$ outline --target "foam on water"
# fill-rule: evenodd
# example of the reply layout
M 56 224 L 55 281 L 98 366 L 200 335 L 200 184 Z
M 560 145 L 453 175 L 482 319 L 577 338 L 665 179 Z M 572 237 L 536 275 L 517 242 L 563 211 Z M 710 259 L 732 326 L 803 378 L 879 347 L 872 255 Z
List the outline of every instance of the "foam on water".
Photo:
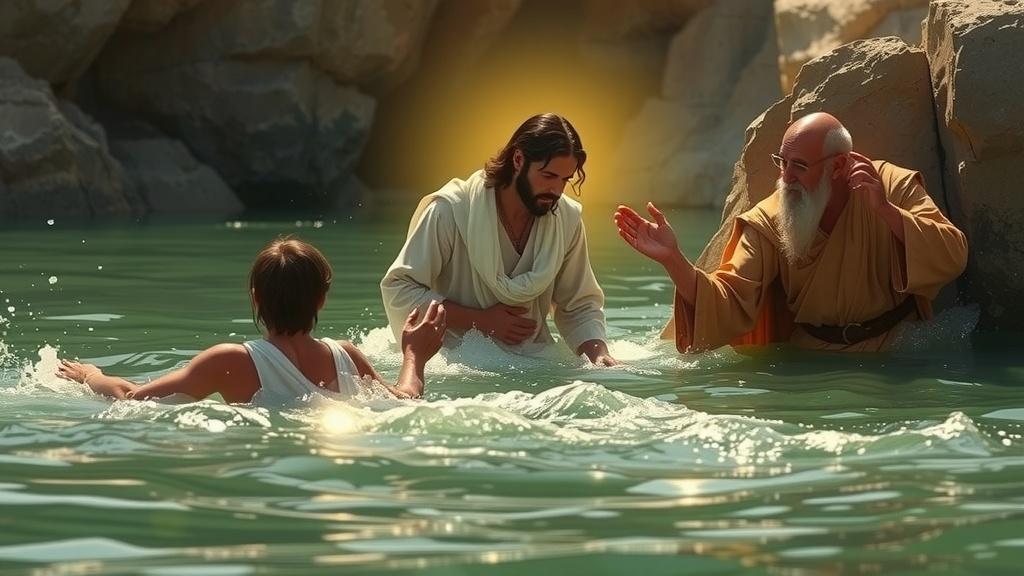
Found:
M 895 340 L 893 344 L 894 349 L 903 352 L 912 352 L 946 350 L 961 351 L 970 347 L 970 337 L 980 320 L 980 307 L 976 304 L 953 307 L 938 313 L 931 321 L 908 324 Z
M 292 415 L 318 429 L 325 446 L 337 446 L 357 437 L 387 437 L 414 438 L 415 449 L 429 458 L 474 447 L 515 447 L 524 450 L 546 449 L 556 451 L 558 459 L 574 453 L 585 454 L 596 448 L 611 451 L 644 447 L 649 456 L 644 465 L 700 465 L 718 467 L 777 465 L 796 459 L 802 462 L 901 458 L 909 456 L 988 456 L 1003 449 L 979 431 L 968 416 L 954 411 L 944 420 L 877 434 L 868 434 L 831 430 L 806 430 L 793 424 L 747 416 L 710 414 L 653 398 L 639 398 L 592 383 L 579 381 L 536 393 L 520 391 L 481 394 L 473 397 L 422 402 L 393 400 L 390 406 L 378 404 L 372 407 L 328 401 L 314 409 Z
M 431 397 L 428 387 L 428 401 L 395 400 L 374 387 L 346 403 L 316 396 L 296 407 L 237 406 L 211 400 L 176 405 L 174 397 L 160 401 L 119 401 L 108 404 L 82 385 L 55 377 L 59 350 L 47 345 L 39 349 L 37 362 L 18 361 L 0 341 L 0 365 L 18 373 L 16 386 L 0 386 L 0 392 L 9 395 L 59 397 L 105 421 L 144 421 L 168 423 L 179 429 L 219 434 L 238 427 L 276 428 L 292 426 L 315 431 L 318 443 L 329 448 L 381 440 L 373 450 L 384 453 L 394 450 L 413 457 L 450 459 L 460 451 L 497 448 L 550 453 L 554 459 L 584 459 L 596 449 L 603 451 L 603 460 L 610 468 L 643 465 L 724 467 L 775 466 L 792 461 L 890 459 L 909 457 L 991 456 L 1012 449 L 983 434 L 968 416 L 956 410 L 940 421 L 922 421 L 893 430 L 851 432 L 840 429 L 808 429 L 792 423 L 737 414 L 712 414 L 689 408 L 673 399 L 643 398 L 582 380 L 535 391 L 488 392 L 460 398 Z M 478 333 L 469 333 L 458 346 L 434 357 L 426 369 L 433 376 L 495 377 L 513 370 L 531 375 L 554 362 L 584 374 L 598 369 L 558 344 L 526 355 L 513 354 Z M 650 334 L 648 342 L 615 341 L 611 348 L 632 364 L 631 370 L 658 372 L 688 361 L 687 369 L 723 366 L 739 360 L 730 350 L 696 356 L 680 356 L 663 348 L 668 345 Z M 358 344 L 381 370 L 395 370 L 402 360 L 388 328 L 377 328 L 357 336 Z M 616 455 L 636 452 L 638 446 L 646 454 L 642 465 Z M 109 364 L 127 361 L 124 355 L 102 359 Z
M 594 367 L 585 356 L 576 356 L 561 343 L 525 345 L 512 352 L 476 330 L 470 330 L 461 339 L 448 341 L 448 346 L 427 363 L 426 372 L 431 376 L 464 376 L 493 377 L 509 373 L 528 373 L 549 368 L 554 364 L 564 367 L 608 370 Z M 611 355 L 623 363 L 610 369 L 641 375 L 658 375 L 663 370 L 709 368 L 732 364 L 740 361 L 742 357 L 729 347 L 703 354 L 680 356 L 671 341 L 661 339 L 658 330 L 637 341 L 626 339 L 611 339 L 608 344 Z M 378 368 L 393 370 L 401 366 L 402 356 L 389 328 L 383 327 L 352 335 L 352 340 Z

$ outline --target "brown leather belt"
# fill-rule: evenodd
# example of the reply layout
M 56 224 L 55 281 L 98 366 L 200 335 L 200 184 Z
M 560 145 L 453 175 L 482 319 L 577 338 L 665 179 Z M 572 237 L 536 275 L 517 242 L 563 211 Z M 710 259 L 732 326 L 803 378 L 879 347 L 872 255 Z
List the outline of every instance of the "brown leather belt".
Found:
M 912 311 L 917 308 L 914 296 L 908 296 L 901 304 L 877 317 L 861 323 L 853 323 L 842 326 L 825 325 L 819 326 L 808 324 L 798 323 L 807 333 L 818 339 L 832 344 L 851 345 L 882 335 L 892 329 Z

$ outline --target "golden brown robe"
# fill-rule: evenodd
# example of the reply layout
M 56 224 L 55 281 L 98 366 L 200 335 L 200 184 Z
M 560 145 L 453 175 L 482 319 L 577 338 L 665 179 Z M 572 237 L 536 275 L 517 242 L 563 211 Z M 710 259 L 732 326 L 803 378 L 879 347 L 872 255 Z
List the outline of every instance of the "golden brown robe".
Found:
M 756 345 L 788 341 L 805 348 L 851 351 L 878 351 L 889 347 L 900 328 L 850 346 L 819 341 L 797 325 L 801 324 L 841 326 L 870 320 L 896 307 L 908 296 L 916 298 L 917 310 L 906 319 L 931 319 L 931 302 L 941 288 L 964 271 L 967 258 L 966 236 L 947 220 L 925 191 L 920 173 L 876 160 L 875 164 L 890 202 L 901 211 L 906 243 L 900 243 L 886 222 L 867 205 L 863 195 L 853 190 L 831 234 L 819 229 L 807 256 L 791 264 L 782 254 L 777 217 L 780 199 L 778 191 L 737 218 L 719 268 L 710 274 L 698 269 L 695 305 L 687 305 L 676 291 L 674 312 L 675 338 L 679 352 L 707 350 L 726 345 Z

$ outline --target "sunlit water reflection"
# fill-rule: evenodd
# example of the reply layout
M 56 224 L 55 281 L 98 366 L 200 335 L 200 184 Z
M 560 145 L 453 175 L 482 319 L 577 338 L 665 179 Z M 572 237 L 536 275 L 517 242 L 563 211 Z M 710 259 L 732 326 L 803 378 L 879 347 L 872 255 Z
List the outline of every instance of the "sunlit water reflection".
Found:
M 256 338 L 245 296 L 245 275 L 254 252 L 278 232 L 295 232 L 319 245 L 332 261 L 337 278 L 318 333 L 353 339 L 387 377 L 394 377 L 401 361 L 385 325 L 376 284 L 398 247 L 405 223 L 343 221 L 160 223 L 87 229 L 56 225 L 0 231 L 5 247 L 0 288 L 0 569 L 28 573 L 304 573 L 352 570 L 519 574 L 527 570 L 605 573 L 864 572 L 1012 572 L 1024 557 L 1024 475 L 1022 366 L 1013 353 L 1019 340 L 971 336 L 978 310 L 968 307 L 948 310 L 932 323 L 904 334 L 899 351 L 883 355 L 811 354 L 782 347 L 743 354 L 727 349 L 700 355 L 680 355 L 656 334 L 669 313 L 672 285 L 660 271 L 635 257 L 613 237 L 603 209 L 587 208 L 595 272 L 606 289 L 612 353 L 626 364 L 599 370 L 558 345 L 529 356 L 510 354 L 476 333 L 429 363 L 426 401 L 399 401 L 374 392 L 345 403 L 315 397 L 291 406 L 231 406 L 214 399 L 197 403 L 109 402 L 53 376 L 58 354 L 78 357 L 141 381 L 181 365 L 206 345 Z M 688 253 L 694 256 L 713 229 L 717 214 L 686 212 L 672 215 Z

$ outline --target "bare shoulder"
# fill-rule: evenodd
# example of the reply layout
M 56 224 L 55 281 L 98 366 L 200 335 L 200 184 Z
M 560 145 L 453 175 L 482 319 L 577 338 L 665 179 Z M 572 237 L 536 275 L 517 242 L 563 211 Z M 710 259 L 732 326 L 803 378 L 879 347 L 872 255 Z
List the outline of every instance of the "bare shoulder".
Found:
M 362 355 L 361 351 L 349 340 L 335 339 L 331 339 L 337 344 L 346 352 L 351 356 L 354 355 Z
M 242 358 L 249 359 L 249 354 L 245 347 L 241 344 L 233 343 L 219 343 L 203 351 L 195 357 L 197 360 L 201 358 L 208 359 L 215 359 L 222 360 Z
M 352 342 L 347 340 L 333 339 L 349 356 L 355 365 L 358 371 L 360 376 L 369 376 L 375 379 L 379 379 L 379 374 L 377 374 L 369 360 L 363 352 L 356 346 Z
M 222 343 L 213 346 L 201 352 L 190 362 L 190 366 L 193 370 L 200 369 L 209 369 L 231 371 L 232 369 L 240 371 L 248 369 L 254 370 L 254 365 L 248 352 L 243 345 L 235 343 Z

